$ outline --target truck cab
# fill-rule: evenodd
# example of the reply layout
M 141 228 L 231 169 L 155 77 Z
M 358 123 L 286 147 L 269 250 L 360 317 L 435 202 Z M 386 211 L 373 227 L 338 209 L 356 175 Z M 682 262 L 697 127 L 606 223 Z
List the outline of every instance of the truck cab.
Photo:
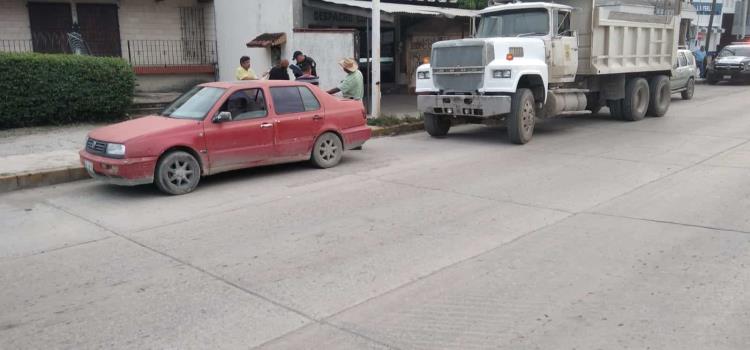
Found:
M 643 99 L 643 81 L 632 82 L 636 101 L 626 95 L 628 80 L 636 77 L 645 79 L 648 86 L 653 79 L 659 80 L 654 87 L 663 92 L 663 83 L 668 83 L 675 43 L 657 47 L 647 40 L 640 42 L 629 33 L 616 29 L 629 26 L 667 41 L 674 36 L 674 21 L 672 17 L 644 14 L 631 15 L 618 7 L 622 1 L 609 4 L 602 0 L 560 0 L 561 3 L 539 2 L 518 2 L 495 5 L 479 11 L 480 23 L 475 38 L 444 41 L 433 44 L 430 63 L 418 67 L 416 88 L 419 109 L 425 116 L 425 128 L 432 136 L 441 137 L 446 135 L 454 118 L 481 124 L 494 119 L 506 123 L 511 142 L 522 144 L 531 140 L 536 118 L 597 111 L 601 105 L 611 102 L 616 114 L 627 120 L 641 120 L 650 106 L 648 99 Z M 628 103 L 636 103 L 634 108 L 620 106 Z M 657 100 L 665 102 L 661 94 Z

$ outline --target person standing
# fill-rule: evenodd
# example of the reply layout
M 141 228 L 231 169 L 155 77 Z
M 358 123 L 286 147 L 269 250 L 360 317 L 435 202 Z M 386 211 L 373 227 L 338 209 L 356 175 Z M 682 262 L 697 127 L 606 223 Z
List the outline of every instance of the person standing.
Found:
M 700 46 L 693 51 L 700 74 L 700 78 L 705 78 L 705 65 L 706 53 L 704 47 L 705 46 Z
M 316 76 L 312 75 L 312 68 L 311 66 L 307 64 L 303 64 L 301 68 L 301 70 L 303 74 L 296 79 L 297 81 L 309 83 L 318 86 L 319 84 L 319 78 Z
M 250 67 L 250 58 L 247 56 L 242 56 L 240 59 L 240 66 L 236 70 L 236 80 L 258 80 L 257 76 L 254 71 Z
M 288 72 L 289 65 L 289 61 L 286 59 L 282 59 L 277 66 L 274 67 L 270 70 L 268 80 L 291 80 Z
M 364 96 L 364 86 L 362 73 L 359 71 L 357 63 L 354 59 L 348 58 L 340 61 L 339 64 L 347 74 L 346 78 L 335 88 L 328 91 L 329 94 L 334 94 L 341 92 L 344 98 L 358 100 L 362 100 Z
M 296 61 L 297 65 L 301 68 L 303 64 L 308 64 L 311 66 L 312 70 L 312 74 L 313 76 L 317 76 L 316 63 L 314 59 L 310 57 L 305 55 L 300 51 L 295 51 L 293 55 L 293 59 Z

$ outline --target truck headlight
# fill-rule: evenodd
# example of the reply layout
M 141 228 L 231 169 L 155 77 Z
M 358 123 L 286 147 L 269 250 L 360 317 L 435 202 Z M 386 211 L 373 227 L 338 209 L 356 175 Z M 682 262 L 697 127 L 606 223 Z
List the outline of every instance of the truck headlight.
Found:
M 507 69 L 502 69 L 504 70 L 494 70 L 493 73 L 493 78 L 500 79 L 504 79 L 511 78 L 511 70 Z
M 422 71 L 417 73 L 417 78 L 420 79 L 430 79 L 430 72 L 428 71 Z
M 106 154 L 109 155 L 113 156 L 124 157 L 126 149 L 124 144 L 108 143 L 106 149 Z

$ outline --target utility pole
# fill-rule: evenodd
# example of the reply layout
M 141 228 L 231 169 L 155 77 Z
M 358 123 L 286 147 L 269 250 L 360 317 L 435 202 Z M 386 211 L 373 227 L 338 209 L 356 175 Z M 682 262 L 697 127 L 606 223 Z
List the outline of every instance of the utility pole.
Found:
M 705 51 L 707 52 L 710 51 L 710 42 L 713 29 L 714 14 L 717 0 L 712 0 L 712 2 L 710 12 L 709 22 L 706 37 Z
M 747 35 L 747 29 L 748 17 L 750 17 L 750 15 L 748 12 L 748 3 L 750 3 L 750 0 L 744 0 L 743 3 L 743 12 L 741 16 L 742 24 L 742 28 L 741 39 L 744 39 Z
M 371 95 L 371 115 L 374 119 L 380 117 L 381 111 L 381 90 L 380 86 L 381 74 L 381 35 L 380 30 L 381 26 L 380 15 L 380 0 L 372 0 L 372 12 L 371 16 L 372 24 L 372 34 L 371 38 L 372 42 L 372 62 Z

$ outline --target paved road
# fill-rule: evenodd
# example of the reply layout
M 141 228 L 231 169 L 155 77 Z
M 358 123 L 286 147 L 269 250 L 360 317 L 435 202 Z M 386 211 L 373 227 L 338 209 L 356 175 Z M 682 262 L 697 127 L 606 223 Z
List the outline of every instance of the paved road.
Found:
M 533 142 L 522 147 L 509 144 L 502 129 L 473 126 L 456 127 L 446 140 L 434 140 L 422 133 L 374 140 L 361 152 L 349 152 L 341 166 L 325 171 L 298 164 L 237 172 L 206 179 L 193 195 L 166 198 L 151 188 L 117 188 L 89 181 L 0 195 L 0 349 L 174 348 L 179 349 L 485 349 L 747 349 L 750 345 L 750 139 L 750 88 L 737 86 L 699 86 L 694 101 L 675 100 L 666 118 L 629 123 L 596 116 L 550 120 L 541 124 Z

